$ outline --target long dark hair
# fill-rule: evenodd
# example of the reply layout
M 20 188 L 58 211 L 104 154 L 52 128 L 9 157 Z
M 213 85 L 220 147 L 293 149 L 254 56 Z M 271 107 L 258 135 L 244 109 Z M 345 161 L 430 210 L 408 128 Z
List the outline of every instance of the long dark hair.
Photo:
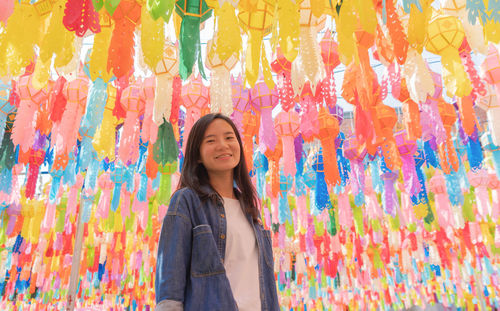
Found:
M 227 122 L 232 128 L 238 141 L 240 148 L 240 160 L 238 164 L 234 169 L 233 178 L 238 188 L 241 193 L 239 199 L 245 207 L 246 212 L 250 214 L 255 221 L 259 218 L 259 200 L 255 188 L 251 182 L 246 164 L 241 137 L 235 125 L 231 119 L 224 115 L 219 113 L 211 113 L 200 118 L 193 126 L 188 136 L 182 168 L 181 175 L 177 189 L 186 188 L 190 188 L 196 191 L 202 200 L 209 199 L 211 194 L 205 191 L 206 186 L 210 186 L 208 173 L 205 167 L 200 161 L 200 149 L 207 127 L 216 119 L 221 119 Z

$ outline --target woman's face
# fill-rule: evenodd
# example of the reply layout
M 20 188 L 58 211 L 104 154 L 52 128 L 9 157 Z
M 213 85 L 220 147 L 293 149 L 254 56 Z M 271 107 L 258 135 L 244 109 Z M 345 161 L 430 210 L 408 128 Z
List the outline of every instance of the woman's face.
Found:
M 205 167 L 209 175 L 231 172 L 238 164 L 240 160 L 240 145 L 233 129 L 229 123 L 221 119 L 215 119 L 206 129 L 202 143 L 200 147 L 200 161 Z

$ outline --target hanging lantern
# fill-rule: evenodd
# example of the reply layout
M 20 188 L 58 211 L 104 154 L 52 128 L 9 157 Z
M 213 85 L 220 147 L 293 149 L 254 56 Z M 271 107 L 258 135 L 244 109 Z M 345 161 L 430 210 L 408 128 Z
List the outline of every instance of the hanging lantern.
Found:
M 355 196 L 364 191 L 365 187 L 365 174 L 364 165 L 363 161 L 367 153 L 365 146 L 361 145 L 355 134 L 345 140 L 343 148 L 344 154 L 345 157 L 350 160 L 351 172 L 354 178 L 353 182 L 351 184 L 351 190 Z
M 287 112 L 283 111 L 278 114 L 275 119 L 275 125 L 276 131 L 281 138 L 283 145 L 283 172 L 286 176 L 290 175 L 294 177 L 296 173 L 296 169 L 294 155 L 295 157 L 294 139 L 299 133 L 299 117 L 298 113 L 292 110 Z
M 89 31 L 95 33 L 99 33 L 100 31 L 99 17 L 97 13 L 94 8 L 93 1 L 91 0 L 69 0 L 66 3 L 65 15 L 63 19 L 63 22 L 66 28 L 70 31 L 74 31 L 77 36 L 82 37 Z
M 416 170 L 414 156 L 418 148 L 415 140 L 409 139 L 406 131 L 401 131 L 395 134 L 395 138 L 399 153 L 401 155 L 402 163 L 402 171 L 404 179 L 404 185 L 406 192 L 411 196 L 417 195 L 420 191 L 420 184 L 418 176 Z
M 199 119 L 202 115 L 202 109 L 208 108 L 209 98 L 209 92 L 208 87 L 204 86 L 200 76 L 195 77 L 197 78 L 191 80 L 191 82 L 187 84 L 182 86 L 182 90 L 181 95 L 183 105 L 186 109 L 186 117 L 184 125 L 184 134 L 187 138 L 191 129 L 195 121 Z
M 115 87 L 111 85 L 108 85 L 107 90 L 107 98 L 102 120 L 102 121 L 97 130 L 92 141 L 93 146 L 96 152 L 99 159 L 102 160 L 106 158 L 110 161 L 114 161 L 115 157 L 115 138 L 116 126 L 118 122 L 117 118 L 113 115 L 113 108 L 115 105 L 116 95 L 117 91 Z
M 177 0 L 175 6 L 175 11 L 182 19 L 179 43 L 179 71 L 180 77 L 184 80 L 188 79 L 191 74 L 195 62 L 198 61 L 198 66 L 200 74 L 205 78 L 205 74 L 203 69 L 203 65 L 201 61 L 200 34 L 200 24 L 210 17 L 213 11 L 208 7 L 204 0 Z
M 270 68 L 264 48 L 263 37 L 270 33 L 274 15 L 274 5 L 271 5 L 269 0 L 255 0 L 253 6 L 245 6 L 243 2 L 240 3 L 239 9 L 238 18 L 244 31 L 246 31 L 248 35 L 248 39 L 245 66 L 245 80 L 253 89 L 259 77 L 260 65 L 262 63 L 262 70 L 266 83 L 271 90 L 274 86 Z
M 454 107 L 450 104 L 442 101 L 438 105 L 439 109 L 439 113 L 441 117 L 444 128 L 446 132 L 446 139 L 444 143 L 438 145 L 438 150 L 440 159 L 441 167 L 446 174 L 450 174 L 452 168 L 456 172 L 459 167 L 459 161 L 452 140 L 451 135 L 452 127 L 455 123 L 457 119 Z
M 341 181 L 337 161 L 337 157 L 335 143 L 335 139 L 339 133 L 339 127 L 338 120 L 333 116 L 327 112 L 326 108 L 321 107 L 318 115 L 319 129 L 319 138 L 323 149 L 324 171 L 326 182 L 330 185 L 340 185 Z
M 154 122 L 153 117 L 154 103 L 156 95 L 155 92 L 155 88 L 156 80 L 154 76 L 144 80 L 143 87 L 143 96 L 145 103 L 145 109 L 144 116 L 142 121 L 141 140 L 142 142 L 146 143 L 148 142 L 153 143 L 156 141 L 158 132 L 158 125 Z
M 20 99 L 18 111 L 16 117 L 13 127 L 11 139 L 14 145 L 19 145 L 22 151 L 27 152 L 34 142 L 35 132 L 35 119 L 36 113 L 42 102 L 47 99 L 47 89 L 36 90 L 31 83 L 32 79 L 32 75 L 27 76 L 22 76 L 17 83 L 17 87 Z
M 10 89 L 10 83 L 8 84 L 3 84 L 0 80 L 0 139 L 3 139 L 4 136 L 5 124 L 7 120 L 8 115 L 13 112 L 16 108 L 14 104 L 9 100 L 11 87 Z
M 232 84 L 231 88 L 232 92 L 233 109 L 232 119 L 240 131 L 243 129 L 243 116 L 245 112 L 250 111 L 251 107 L 249 98 L 250 94 L 250 91 L 244 87 L 243 80 L 241 73 L 235 80 L 232 76 L 231 80 Z
M 333 38 L 330 30 L 327 30 L 324 35 L 320 43 L 321 49 L 321 55 L 325 66 L 326 72 L 326 77 L 322 81 L 320 86 L 321 90 L 322 97 L 323 97 L 327 106 L 331 108 L 335 107 L 337 100 L 336 93 L 336 89 L 334 75 L 334 70 L 340 63 L 340 61 L 337 49 L 338 49 L 338 45 Z
M 230 116 L 233 111 L 232 93 L 230 76 L 230 72 L 238 62 L 237 54 L 232 54 L 226 59 L 221 59 L 221 57 L 216 51 L 217 49 L 215 45 L 217 41 L 217 35 L 214 35 L 213 39 L 208 41 L 207 46 L 207 57 L 205 62 L 208 68 L 212 70 L 212 74 L 210 80 L 210 101 L 211 105 L 210 110 L 212 112 L 220 112 L 225 115 Z
M 277 97 L 274 90 L 267 85 L 264 81 L 260 81 L 250 90 L 250 99 L 253 109 L 260 114 L 261 120 L 261 129 L 260 133 L 261 143 L 265 145 L 269 150 L 274 150 L 277 142 L 272 115 L 272 112 L 278 102 Z
M 490 177 L 487 170 L 483 168 L 475 171 L 470 170 L 467 174 L 470 183 L 474 188 L 474 192 L 476 197 L 476 201 L 477 215 L 480 221 L 488 222 L 488 217 L 492 217 L 492 207 L 489 200 L 488 186 L 490 182 Z
M 295 106 L 294 99 L 294 92 L 291 80 L 291 62 L 284 56 L 279 46 L 276 53 L 276 58 L 271 64 L 272 71 L 277 74 L 277 89 L 278 95 L 282 109 L 287 112 Z
M 486 110 L 487 120 L 487 125 L 489 129 L 490 134 L 494 144 L 500 147 L 500 124 L 494 120 L 499 120 L 500 116 L 500 101 L 498 101 L 497 97 L 494 91 L 491 86 L 488 86 L 486 95 L 481 97 L 476 103 L 482 108 Z
M 377 117 L 380 123 L 381 131 L 382 136 L 383 134 L 383 141 L 381 144 L 382 153 L 383 157 L 388 169 L 392 171 L 398 171 L 402 164 L 401 158 L 398 150 L 396 144 L 392 130 L 396 123 L 398 118 L 395 109 L 381 103 L 376 106 Z
M 55 123 L 52 133 L 52 144 L 56 146 L 56 154 L 68 153 L 76 146 L 78 135 L 79 126 L 85 110 L 87 99 L 89 83 L 87 76 L 81 70 L 76 79 L 65 84 L 62 92 L 67 100 L 66 108 L 59 123 Z
M 426 49 L 430 52 L 441 56 L 441 62 L 443 66 L 443 73 L 442 73 L 444 84 L 450 97 L 454 96 L 463 97 L 470 94 L 472 87 L 463 66 L 459 56 L 458 51 L 465 37 L 463 28 L 460 22 L 456 17 L 450 16 L 436 16 L 430 23 L 428 27 Z
M 402 102 L 403 117 L 403 121 L 407 135 L 409 140 L 414 140 L 422 136 L 422 130 L 420 122 L 420 112 L 418 104 L 411 99 L 408 91 L 407 86 L 406 79 L 402 79 L 401 82 L 400 92 L 398 98 L 398 100 Z
M 251 170 L 253 166 L 254 138 L 259 132 L 260 122 L 258 116 L 249 111 L 245 111 L 243 114 L 243 125 L 242 140 L 244 148 L 243 149 L 245 153 L 246 164 L 248 169 Z
M 119 159 L 127 165 L 136 162 L 138 157 L 140 126 L 139 116 L 144 114 L 145 105 L 142 81 L 137 81 L 123 90 L 121 101 L 126 111 L 126 115 L 120 139 L 119 150 Z
M 177 46 L 172 43 L 167 42 L 166 41 L 162 60 L 157 65 L 155 69 L 156 81 L 156 86 L 154 102 L 153 117 L 153 121 L 159 126 L 162 124 L 164 119 L 169 120 L 171 114 L 173 89 L 172 86 L 174 78 L 178 73 L 179 68 L 178 65 L 178 61 Z

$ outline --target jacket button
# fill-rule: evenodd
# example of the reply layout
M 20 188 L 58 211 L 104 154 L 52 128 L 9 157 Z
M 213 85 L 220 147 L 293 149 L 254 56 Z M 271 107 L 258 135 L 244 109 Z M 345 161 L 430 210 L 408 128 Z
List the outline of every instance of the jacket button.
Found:
M 225 218 L 225 215 L 224 214 L 220 214 L 221 218 Z
M 225 235 L 223 234 L 221 234 L 220 237 L 221 239 L 225 239 Z

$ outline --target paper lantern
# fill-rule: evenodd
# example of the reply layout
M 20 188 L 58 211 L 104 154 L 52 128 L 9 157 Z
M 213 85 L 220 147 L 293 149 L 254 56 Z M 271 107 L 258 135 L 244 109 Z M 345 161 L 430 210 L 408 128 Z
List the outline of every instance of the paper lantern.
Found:
M 414 196 L 418 194 L 421 189 L 419 179 L 416 170 L 414 156 L 418 148 L 415 140 L 409 139 L 406 131 L 401 131 L 395 134 L 395 138 L 399 153 L 400 153 L 402 161 L 402 171 L 404 179 L 404 186 L 406 191 L 410 196 Z
M 34 142 L 35 130 L 35 118 L 38 108 L 43 101 L 47 99 L 47 89 L 36 90 L 31 83 L 32 79 L 32 75 L 28 76 L 21 76 L 17 85 L 20 100 L 17 115 L 13 127 L 11 139 L 14 145 L 19 145 L 22 151 L 27 152 Z
M 10 89 L 10 83 L 8 84 L 3 84 L 0 80 L 0 138 L 4 138 L 5 125 L 8 115 L 15 111 L 16 106 L 9 100 L 11 87 Z
M 282 109 L 287 113 L 294 105 L 294 92 L 291 80 L 291 62 L 287 60 L 287 59 L 281 51 L 282 50 L 278 47 L 276 54 L 276 58 L 271 64 L 272 71 L 277 74 L 277 89 L 278 95 Z
M 210 17 L 212 13 L 212 9 L 207 6 L 204 0 L 177 0 L 175 6 L 176 13 L 182 18 L 181 29 L 179 40 L 179 73 L 182 79 L 185 80 L 191 75 L 194 63 L 198 60 L 198 66 L 200 74 L 204 77 L 205 75 L 201 61 L 200 36 L 200 24 Z
M 119 152 L 119 158 L 124 164 L 135 163 L 137 160 L 138 154 L 140 127 L 140 123 L 139 116 L 144 114 L 145 105 L 143 85 L 142 81 L 137 81 L 123 90 L 121 101 L 126 111 L 126 117 L 123 124 L 123 128 L 120 139 Z
M 182 86 L 181 96 L 183 105 L 186 109 L 186 117 L 184 125 L 184 133 L 185 137 L 187 137 L 195 121 L 199 119 L 202 115 L 202 109 L 208 108 L 209 98 L 209 89 L 205 86 L 204 86 L 200 76 L 198 76 L 194 79 L 192 79 L 190 83 Z
M 164 19 L 157 20 L 159 15 L 154 16 L 153 14 L 148 14 L 147 11 L 151 12 L 151 2 L 155 4 L 161 4 L 166 5 L 165 1 L 158 2 L 158 1 L 148 1 L 147 4 L 142 6 L 141 17 L 141 48 L 144 61 L 150 70 L 154 71 L 157 65 L 161 60 L 163 55 L 165 37 L 164 30 Z M 173 0 L 169 3 L 171 15 L 173 8 Z
M 286 176 L 290 175 L 294 177 L 296 173 L 296 169 L 294 155 L 295 157 L 294 139 L 299 133 L 299 116 L 297 112 L 293 111 L 287 111 L 289 112 L 282 111 L 276 116 L 275 121 L 275 127 L 276 131 L 281 138 L 283 145 L 283 172 Z
M 438 145 L 438 150 L 440 159 L 441 167 L 446 174 L 450 173 L 452 168 L 456 172 L 459 167 L 459 161 L 452 141 L 451 136 L 452 127 L 457 119 L 454 107 L 450 104 L 446 103 L 443 101 L 438 104 L 439 108 L 439 113 L 441 117 L 446 134 L 446 139 L 444 143 Z
M 250 7 L 240 3 L 238 18 L 244 31 L 246 31 L 248 35 L 248 39 L 245 66 L 245 81 L 253 88 L 259 77 L 260 64 L 262 64 L 262 70 L 266 83 L 271 90 L 274 87 L 271 72 L 262 41 L 264 36 L 270 33 L 274 15 L 274 5 L 271 5 L 268 0 L 256 0 L 253 6 Z
M 354 180 L 351 180 L 351 190 L 355 196 L 359 194 L 364 192 L 365 186 L 365 172 L 364 165 L 363 161 L 367 153 L 366 147 L 361 144 L 356 136 L 352 135 L 345 140 L 343 148 L 344 154 L 345 157 L 350 160 L 351 172 Z M 371 203 L 374 204 L 374 202 Z
M 247 111 L 251 111 L 251 106 L 249 98 L 250 94 L 250 91 L 244 87 L 243 83 L 243 79 L 241 73 L 236 79 L 231 76 L 231 85 L 233 106 L 233 110 L 232 119 L 237 127 L 241 131 L 243 128 L 243 114 Z
M 337 99 L 336 94 L 334 74 L 333 70 L 340 64 L 340 61 L 337 49 L 338 49 L 338 44 L 334 40 L 332 36 L 331 31 L 327 30 L 324 35 L 320 43 L 321 49 L 321 55 L 325 66 L 326 72 L 326 77 L 322 80 L 321 85 L 321 92 L 326 104 L 330 108 L 335 107 Z
M 492 140 L 495 145 L 500 146 L 500 125 L 498 122 L 494 122 L 494 120 L 498 120 L 500 116 L 500 103 L 498 100 L 496 95 L 491 86 L 488 86 L 486 95 L 479 98 L 480 99 L 476 102 L 482 109 L 486 110 L 487 120 L 487 126 L 491 135 Z
M 337 163 L 337 157 L 334 138 L 338 137 L 339 131 L 339 127 L 338 120 L 333 116 L 323 107 L 320 110 L 318 115 L 319 129 L 319 137 L 323 150 L 324 168 L 325 178 L 328 185 L 339 185 L 341 181 Z
M 212 70 L 212 73 L 210 81 L 210 101 L 211 105 L 210 110 L 212 112 L 220 112 L 228 116 L 232 115 L 233 109 L 232 94 L 230 72 L 234 67 L 238 61 L 237 54 L 232 54 L 226 59 L 221 59 L 221 55 L 217 54 L 215 45 L 217 41 L 217 35 L 214 35 L 213 39 L 207 42 L 207 57 L 206 61 L 207 67 Z
M 491 190 L 492 194 L 492 209 L 491 218 L 493 222 L 497 222 L 500 216 L 500 180 L 499 180 L 497 175 L 493 172 L 489 172 L 489 182 L 488 186 Z
M 101 31 L 94 36 L 94 44 L 91 51 L 89 65 L 90 77 L 93 81 L 100 76 L 105 82 L 109 81 L 112 76 L 112 73 L 107 66 L 107 57 L 104 57 L 108 54 L 109 47 L 111 40 L 112 33 L 114 26 L 114 22 L 105 10 L 101 10 L 99 14 L 101 29 Z
M 159 126 L 163 123 L 163 119 L 169 120 L 171 114 L 172 102 L 172 93 L 173 91 L 172 86 L 174 77 L 178 74 L 179 67 L 178 66 L 178 61 L 177 46 L 172 43 L 166 42 L 165 45 L 162 60 L 157 65 L 155 70 L 156 80 L 156 85 L 153 114 L 153 121 Z
M 379 104 L 376 106 L 376 110 L 378 121 L 380 122 L 381 132 L 383 136 L 383 141 L 381 145 L 382 153 L 383 156 L 388 169 L 392 171 L 398 171 L 402 164 L 402 161 L 393 135 L 392 130 L 397 121 L 397 115 L 394 108 L 392 108 L 383 104 Z
M 489 201 L 489 197 L 488 188 L 490 181 L 490 176 L 487 170 L 483 169 L 481 169 L 474 171 L 469 171 L 467 174 L 470 184 L 474 187 L 474 191 L 476 198 L 477 215 L 481 221 L 488 221 L 488 217 L 492 217 L 492 207 Z
M 67 103 L 60 122 L 55 124 L 53 130 L 52 142 L 56 147 L 56 153 L 69 153 L 76 145 L 80 123 L 84 113 L 86 105 L 89 85 L 88 79 L 82 71 L 81 71 L 76 79 L 65 84 L 62 93 L 67 98 Z
M 499 122 L 492 122 L 492 120 L 500 114 L 500 104 L 497 102 L 500 97 L 500 56 L 497 49 L 493 45 L 489 45 L 488 54 L 485 60 L 481 65 L 481 69 L 485 79 L 488 84 L 493 85 L 496 92 L 496 100 L 490 97 L 490 99 L 488 107 L 482 105 L 487 109 L 489 124 L 491 131 L 492 136 L 496 144 L 499 145 L 500 141 L 500 127 L 496 125 Z
M 115 136 L 116 126 L 118 122 L 117 118 L 113 115 L 113 107 L 115 106 L 116 96 L 116 89 L 113 85 L 108 85 L 107 90 L 107 98 L 103 115 L 102 121 L 97 130 L 92 141 L 93 146 L 100 160 L 106 159 L 107 157 L 109 161 L 113 161 L 115 158 Z
M 268 149 L 274 150 L 277 142 L 272 115 L 272 111 L 278 102 L 277 97 L 274 90 L 267 85 L 264 81 L 258 81 L 250 92 L 250 99 L 253 109 L 260 114 L 261 122 L 261 130 L 260 132 L 261 144 L 265 145 Z
M 461 46 L 465 36 L 463 28 L 459 20 L 453 16 L 436 16 L 429 24 L 427 32 L 427 39 L 426 49 L 430 52 L 441 56 L 441 62 L 443 66 L 443 81 L 448 93 L 451 96 L 463 97 L 470 94 L 472 87 L 460 59 L 458 52 L 459 47 Z
M 259 130 L 260 120 L 257 115 L 253 114 L 249 111 L 245 111 L 243 114 L 243 120 L 242 118 L 243 126 L 242 141 L 244 146 L 243 151 L 244 149 L 247 168 L 250 170 L 253 166 L 253 158 L 254 144 L 253 146 L 254 137 L 258 134 Z
M 143 119 L 142 123 L 141 140 L 143 143 L 148 142 L 153 143 L 156 141 L 158 132 L 158 125 L 154 122 L 153 117 L 154 103 L 156 95 L 155 92 L 155 87 L 156 81 L 155 77 L 145 78 L 143 85 L 143 96 L 145 103 L 145 110 Z

